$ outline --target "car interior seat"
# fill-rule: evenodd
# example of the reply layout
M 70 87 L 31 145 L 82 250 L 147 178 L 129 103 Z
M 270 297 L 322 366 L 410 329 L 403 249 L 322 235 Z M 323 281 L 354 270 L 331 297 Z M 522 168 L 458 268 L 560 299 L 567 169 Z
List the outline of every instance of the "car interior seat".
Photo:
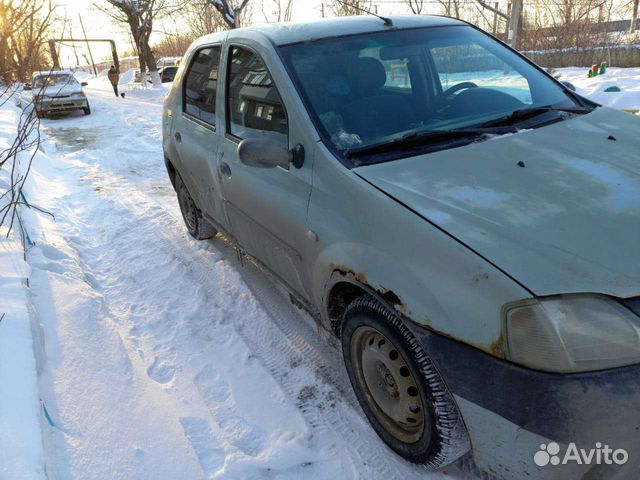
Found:
M 392 134 L 396 132 L 408 129 L 411 123 L 411 116 L 412 108 L 403 96 L 386 91 L 383 88 L 387 80 L 387 74 L 384 66 L 378 59 L 370 57 L 359 57 L 352 63 L 350 81 L 353 100 L 343 107 L 342 114 L 347 132 L 357 134 L 364 140 Z

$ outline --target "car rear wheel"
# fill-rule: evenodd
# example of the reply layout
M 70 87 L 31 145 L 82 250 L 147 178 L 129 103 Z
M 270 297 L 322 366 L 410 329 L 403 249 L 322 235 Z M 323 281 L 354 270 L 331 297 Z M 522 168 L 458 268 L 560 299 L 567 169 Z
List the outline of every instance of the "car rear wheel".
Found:
M 357 299 L 346 308 L 343 320 L 341 341 L 347 371 L 359 402 L 375 431 L 390 448 L 411 462 L 424 464 L 433 469 L 441 468 L 457 460 L 470 449 L 468 434 L 454 399 L 428 356 L 415 337 L 396 313 L 368 295 Z
M 216 235 L 217 231 L 203 216 L 201 211 L 196 205 L 180 176 L 176 174 L 176 190 L 179 204 L 183 219 L 190 235 L 198 240 L 202 240 L 210 238 Z

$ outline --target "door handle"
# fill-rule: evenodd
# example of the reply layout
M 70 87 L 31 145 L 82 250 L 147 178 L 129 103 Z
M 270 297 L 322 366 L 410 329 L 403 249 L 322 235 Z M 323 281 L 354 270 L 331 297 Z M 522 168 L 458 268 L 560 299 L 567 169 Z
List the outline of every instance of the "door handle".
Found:
M 175 140 L 179 143 L 181 143 L 182 137 L 181 139 L 181 134 L 179 132 L 175 132 L 174 136 Z
M 230 166 L 225 162 L 221 162 L 220 167 L 219 165 L 219 170 L 221 174 L 228 178 L 230 178 L 232 173 L 231 170 Z

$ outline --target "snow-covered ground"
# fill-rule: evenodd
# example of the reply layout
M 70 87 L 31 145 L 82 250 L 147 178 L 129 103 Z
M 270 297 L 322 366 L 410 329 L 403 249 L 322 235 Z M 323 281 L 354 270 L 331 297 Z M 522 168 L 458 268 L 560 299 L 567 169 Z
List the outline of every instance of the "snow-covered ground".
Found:
M 27 283 L 29 279 L 29 268 L 24 259 L 24 251 L 21 240 L 19 219 L 15 220 L 13 233 L 7 237 L 7 228 L 0 228 L 0 479 L 45 479 L 40 424 L 40 403 L 37 385 L 37 377 L 30 321 Z M 12 146 L 21 113 L 19 109 L 8 103 L 0 110 L 0 152 Z M 10 182 L 9 168 L 2 168 L 0 172 L 0 191 L 4 192 Z M 25 167 L 29 156 L 26 151 L 18 155 L 18 161 Z M 7 196 L 0 197 L 0 218 L 7 204 Z
M 19 379 L 5 361 L 0 362 L 0 384 L 17 387 L 15 396 L 0 396 L 0 447 L 15 444 L 17 453 L 0 450 L 0 479 L 40 478 L 45 470 L 51 479 L 299 479 L 365 478 L 370 479 L 470 479 L 453 466 L 435 474 L 403 461 L 383 445 L 365 420 L 352 392 L 338 352 L 317 336 L 312 320 L 295 307 L 273 279 L 250 262 L 241 262 L 224 237 L 198 243 L 187 235 L 162 160 L 161 133 L 162 99 L 169 86 L 142 89 L 123 84 L 126 99 L 116 98 L 106 79 L 98 78 L 86 89 L 93 111 L 91 117 L 79 113 L 42 122 L 43 141 L 26 193 L 28 201 L 52 213 L 56 218 L 23 208 L 26 227 L 34 244 L 27 253 L 28 266 L 21 262 L 18 243 L 0 243 L 0 267 L 10 263 L 13 267 L 0 269 L 0 282 L 13 281 L 12 293 L 0 303 L 0 313 L 11 312 L 0 323 L 0 358 L 12 347 L 10 365 L 19 365 Z M 640 109 L 640 69 L 612 70 L 604 77 L 586 79 L 586 69 L 561 69 L 561 79 L 573 82 L 581 93 L 618 108 Z M 6 137 L 15 113 L 0 112 L 0 133 Z M 623 90 L 619 93 L 602 92 L 613 83 Z M 30 276 L 29 289 L 21 286 L 25 277 Z M 27 355 L 34 344 L 35 360 Z
M 577 92 L 601 104 L 619 109 L 631 111 L 640 114 L 640 68 L 608 68 L 606 74 L 592 78 L 587 77 L 588 68 L 563 68 L 555 70 L 561 80 L 569 81 L 576 86 Z M 610 87 L 619 87 L 621 92 L 604 92 Z

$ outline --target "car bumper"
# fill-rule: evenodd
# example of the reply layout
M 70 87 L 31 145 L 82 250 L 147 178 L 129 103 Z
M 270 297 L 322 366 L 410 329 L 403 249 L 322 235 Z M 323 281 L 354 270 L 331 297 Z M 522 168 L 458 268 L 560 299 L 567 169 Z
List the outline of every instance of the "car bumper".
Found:
M 36 102 L 36 108 L 38 112 L 43 113 L 60 112 L 86 108 L 88 107 L 88 103 L 87 99 L 75 99 L 65 98 L 67 99 L 56 100 L 48 102 Z
M 534 371 L 498 359 L 476 349 L 416 326 L 414 331 L 435 363 L 457 402 L 470 436 L 474 459 L 480 468 L 500 478 L 555 479 L 618 479 L 637 478 L 640 470 L 640 365 L 599 372 L 567 375 L 553 374 Z M 588 465 L 569 460 L 567 464 L 539 466 L 534 462 L 534 455 L 541 450 L 541 445 L 556 441 L 561 447 L 559 456 L 562 460 L 569 444 L 574 443 L 578 449 L 591 450 L 606 444 L 614 450 L 623 449 L 628 453 L 628 461 L 623 465 L 592 462 Z

